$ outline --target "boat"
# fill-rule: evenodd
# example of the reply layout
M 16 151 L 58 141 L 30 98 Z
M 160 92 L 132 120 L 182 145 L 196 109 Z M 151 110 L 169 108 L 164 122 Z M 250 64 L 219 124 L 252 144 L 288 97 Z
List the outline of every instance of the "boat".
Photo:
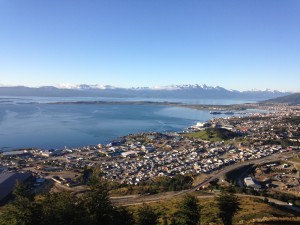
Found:
M 211 111 L 210 114 L 212 114 L 216 115 L 217 114 L 221 114 L 221 112 L 217 111 Z
M 235 113 L 231 111 L 226 111 L 228 112 L 224 112 L 224 114 L 229 115 L 233 115 Z

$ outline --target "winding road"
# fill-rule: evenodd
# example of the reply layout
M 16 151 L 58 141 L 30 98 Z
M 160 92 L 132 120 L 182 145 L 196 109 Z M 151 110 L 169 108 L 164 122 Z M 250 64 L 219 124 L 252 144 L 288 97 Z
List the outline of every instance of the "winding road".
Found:
M 289 157 L 288 155 L 285 155 L 278 153 L 263 158 L 252 160 L 242 162 L 238 163 L 225 167 L 220 170 L 211 173 L 209 177 L 203 181 L 199 183 L 190 189 L 176 192 L 167 192 L 151 195 L 131 195 L 116 197 L 111 197 L 111 201 L 116 205 L 123 206 L 137 205 L 146 203 L 157 202 L 164 200 L 169 199 L 189 193 L 191 193 L 204 186 L 208 184 L 213 180 L 222 178 L 227 173 L 231 171 L 250 164 L 257 165 L 264 163 L 270 163 L 276 161 L 280 159 L 285 159 Z M 300 208 L 295 206 L 290 205 L 286 202 L 271 198 L 268 198 L 268 201 L 278 205 L 282 206 L 300 213 Z M 251 197 L 260 199 L 264 199 L 266 197 L 258 196 L 240 194 L 236 194 L 239 196 Z M 196 196 L 200 199 L 207 198 L 214 198 L 215 194 L 210 195 Z

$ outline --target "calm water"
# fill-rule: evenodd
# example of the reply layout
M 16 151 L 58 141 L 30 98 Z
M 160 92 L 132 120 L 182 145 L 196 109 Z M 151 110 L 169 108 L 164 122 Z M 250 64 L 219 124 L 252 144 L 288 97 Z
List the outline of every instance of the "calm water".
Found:
M 104 105 L 82 104 L 47 104 L 45 103 L 61 101 L 63 99 L 47 98 L 0 98 L 0 150 L 7 150 L 17 148 L 33 147 L 46 148 L 79 147 L 91 144 L 106 143 L 117 137 L 131 133 L 153 131 L 180 131 L 194 124 L 199 121 L 205 121 L 213 117 L 209 112 L 177 107 L 172 107 L 152 105 Z M 75 101 L 82 100 L 82 98 L 70 98 L 63 101 Z M 95 100 L 103 100 L 103 98 L 84 98 L 88 101 Z M 229 99 L 222 104 L 232 104 Z M 214 102 L 222 100 L 216 100 L 211 104 L 221 104 Z M 120 99 L 108 99 L 116 101 Z M 128 99 L 121 99 L 125 102 Z M 233 100 L 237 103 L 241 103 L 236 100 Z M 129 99 L 130 101 L 138 99 Z

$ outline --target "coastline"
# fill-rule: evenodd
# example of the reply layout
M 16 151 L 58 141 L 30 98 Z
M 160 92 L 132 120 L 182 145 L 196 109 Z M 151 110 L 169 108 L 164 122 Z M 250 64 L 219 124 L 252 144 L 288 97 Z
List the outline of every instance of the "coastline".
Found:
M 176 102 L 170 102 L 166 101 L 162 102 L 148 101 L 78 101 L 70 102 L 72 101 L 68 102 L 59 102 L 45 103 L 48 104 L 87 104 L 92 105 L 90 104 L 99 105 L 157 105 L 178 107 L 182 107 L 200 110 L 213 110 L 222 111 L 224 110 L 229 111 L 227 110 L 243 111 L 249 109 L 255 109 L 260 108 L 261 105 L 258 103 L 250 103 L 238 104 L 222 105 L 200 104 L 188 104 Z
M 106 105 L 110 106 L 117 105 L 126 105 L 128 106 L 133 105 L 158 106 L 174 107 L 191 109 L 196 110 L 202 111 L 206 111 L 206 114 L 209 114 L 209 110 L 211 115 L 211 119 L 215 117 L 215 114 L 223 114 L 221 115 L 216 115 L 218 117 L 227 118 L 225 117 L 238 116 L 243 115 L 255 112 L 255 110 L 267 110 L 264 106 L 257 103 L 234 104 L 228 105 L 193 104 L 189 104 L 176 102 L 166 101 L 162 102 L 156 101 L 65 101 L 59 101 L 55 102 L 43 102 L 39 103 L 37 102 L 19 103 L 21 104 L 30 105 L 32 104 L 43 105 L 101 105 L 105 106 Z M 5 145 L 0 148 L 0 152 L 12 151 L 16 151 L 24 149 L 40 148 L 41 149 L 60 149 L 64 146 L 68 146 L 71 148 L 79 148 L 83 146 L 92 146 L 98 143 L 106 144 L 110 142 L 119 137 L 125 136 L 131 133 L 131 132 L 127 133 L 124 133 L 114 137 L 111 137 L 103 141 L 95 142 L 90 142 L 90 144 L 77 145 L 78 143 L 73 145 L 69 143 L 65 144 L 60 147 L 35 146 L 35 145 L 8 147 L 6 147 L 10 145 Z M 176 129 L 167 131 L 157 131 L 159 132 L 179 132 L 179 133 L 192 126 L 194 124 L 190 124 L 180 128 L 180 130 Z M 145 130 L 138 130 L 133 133 L 148 132 Z M 203 122 L 210 120 L 206 118 L 202 121 L 203 120 L 194 121 L 195 123 L 200 121 Z M 148 131 L 156 131 L 156 130 L 151 129 Z M 245 112 L 250 109 L 249 113 Z
M 228 117 L 227 111 L 236 111 L 230 115 L 238 115 L 244 115 L 247 113 L 237 111 L 245 111 L 249 109 L 257 109 L 259 108 L 257 104 L 251 104 L 252 107 L 244 107 L 250 105 L 250 104 L 228 105 L 202 105 L 188 104 L 169 102 L 162 102 L 140 101 L 133 101 L 127 102 L 115 101 L 117 102 L 112 101 L 108 102 L 104 101 L 80 101 L 76 102 L 66 102 L 44 103 L 41 104 L 51 104 L 49 105 L 61 104 L 65 105 L 72 104 L 88 104 L 111 105 L 158 105 L 172 107 L 179 107 L 192 109 L 206 111 L 214 110 L 209 114 L 214 114 L 217 112 L 216 114 L 222 114 L 221 118 L 225 118 Z M 45 150 L 49 150 L 53 148 L 46 148 L 34 147 L 22 147 L 18 148 L 2 147 L 0 149 L 0 153 L 7 152 L 11 152 L 36 150 L 40 149 Z M 110 139 L 103 143 L 98 144 L 107 144 L 112 142 L 117 139 L 124 137 L 131 134 L 125 134 L 125 135 L 118 137 Z M 78 146 L 69 148 L 74 149 L 84 148 L 88 146 L 92 147 L 97 145 L 91 144 L 90 145 Z M 179 134 L 185 130 L 193 126 L 189 126 L 180 131 L 171 131 Z M 136 133 L 148 133 L 140 131 Z M 62 148 L 54 148 L 57 149 L 63 149 Z M 167 132 L 160 132 L 163 133 L 169 133 Z M 208 122 L 209 120 L 203 121 Z M 152 131 L 147 131 L 150 132 Z

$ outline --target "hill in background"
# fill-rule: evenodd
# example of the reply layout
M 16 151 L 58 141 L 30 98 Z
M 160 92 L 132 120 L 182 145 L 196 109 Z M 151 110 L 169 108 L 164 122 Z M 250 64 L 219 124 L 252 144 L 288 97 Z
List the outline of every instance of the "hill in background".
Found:
M 276 98 L 267 100 L 262 102 L 263 103 L 277 103 L 294 104 L 300 104 L 300 93 L 297 93 L 289 95 Z
M 232 139 L 235 137 L 240 136 L 235 133 L 229 130 L 222 128 L 207 128 L 207 129 L 199 131 L 186 134 L 183 135 L 189 138 L 198 138 L 203 140 L 214 141 L 220 141 Z

